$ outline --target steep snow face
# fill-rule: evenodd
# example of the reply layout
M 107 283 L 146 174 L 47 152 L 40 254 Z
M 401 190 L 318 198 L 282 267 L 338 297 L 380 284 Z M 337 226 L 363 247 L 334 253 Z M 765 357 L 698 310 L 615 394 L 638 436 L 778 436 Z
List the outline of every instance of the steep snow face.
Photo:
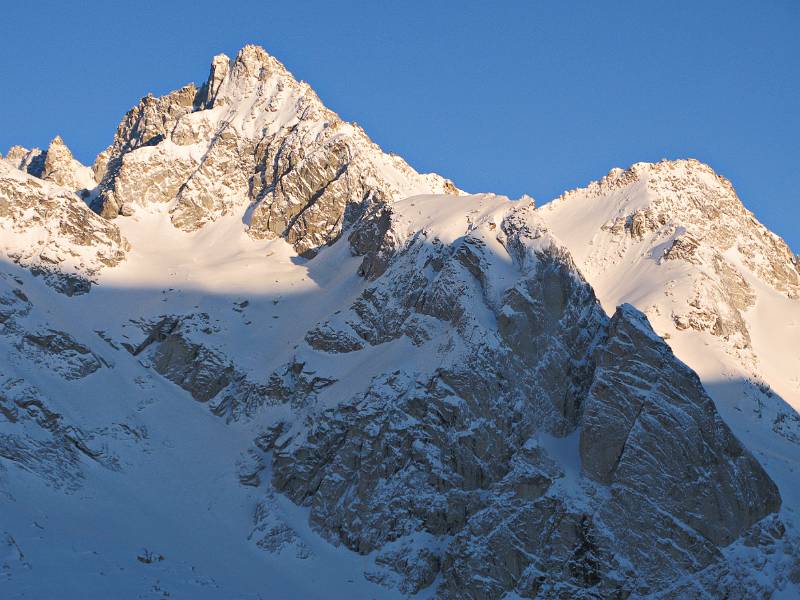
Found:
M 627 170 L 614 169 L 604 178 L 541 207 L 538 212 L 552 233 L 569 247 L 582 273 L 589 280 L 607 312 L 625 301 L 638 307 L 681 359 L 698 373 L 724 418 L 763 463 L 782 489 L 787 522 L 796 523 L 796 507 L 800 506 L 797 482 L 797 466 L 800 462 L 800 303 L 797 259 L 781 239 L 766 229 L 740 202 L 729 182 L 701 163 L 692 160 L 637 164 Z
M 607 312 L 626 301 L 645 311 L 654 326 L 689 364 L 699 369 L 710 350 L 719 362 L 738 365 L 738 375 L 760 378 L 795 408 L 800 408 L 800 352 L 800 329 L 796 324 L 800 318 L 800 272 L 797 260 L 785 242 L 762 226 L 738 199 L 730 183 L 699 162 L 692 160 L 637 164 L 625 171 L 617 169 L 585 188 L 572 191 L 539 209 L 550 230 L 569 247 L 581 270 L 594 287 Z M 702 340 L 701 344 L 689 342 L 684 350 L 683 340 Z
M 68 567 L 67 590 L 109 590 L 125 595 L 253 596 L 267 584 L 281 597 L 391 596 L 398 592 L 445 598 L 633 593 L 669 588 L 676 595 L 732 588 L 720 572 L 735 571 L 737 585 L 753 593 L 774 589 L 775 583 L 760 581 L 749 561 L 761 560 L 763 571 L 784 587 L 791 558 L 783 523 L 770 517 L 781 498 L 767 475 L 721 421 L 695 376 L 675 359 L 637 310 L 625 306 L 609 321 L 565 249 L 549 233 L 531 202 L 492 196 L 424 196 L 371 206 L 339 240 L 310 260 L 301 259 L 283 239 L 252 239 L 233 214 L 191 233 L 172 227 L 167 205 L 152 205 L 115 221 L 132 246 L 123 263 L 100 272 L 91 293 L 70 298 L 55 294 L 29 273 L 10 264 L 3 279 L 1 344 L 11 358 L 2 367 L 3 486 L 12 507 L 1 520 L 9 555 L 4 569 L 15 593 L 40 593 Z M 76 534 L 100 527 L 108 533 L 95 538 Z M 728 557 L 726 547 L 746 548 L 750 554 Z
M 293 359 L 303 366 L 295 381 L 323 384 L 294 401 L 298 413 L 264 434 L 261 450 L 271 451 L 272 484 L 294 501 L 311 507 L 310 520 L 328 538 L 375 559 L 367 577 L 413 593 L 441 578 L 436 590 L 438 598 L 499 598 L 510 592 L 525 596 L 610 596 L 670 589 L 676 595 L 696 593 L 728 567 L 719 550 L 780 504 L 775 486 L 725 427 L 696 376 L 676 359 L 635 308 L 625 305 L 609 322 L 565 249 L 547 232 L 532 204 L 489 196 L 454 198 L 425 196 L 405 199 L 355 225 L 349 240 L 364 257 L 360 271 L 374 280 L 348 309 L 337 311 L 310 331 Z M 742 585 L 754 593 L 761 585 L 746 576 Z M 690 583 L 681 579 L 699 571 L 706 573 Z M 724 594 L 727 584 L 711 584 L 716 593 Z
M 222 218 L 213 227 L 187 233 L 174 228 L 163 205 L 143 208 L 134 216 L 112 222 L 102 219 L 69 191 L 0 163 L 0 237 L 4 249 L 0 279 L 0 532 L 0 585 L 4 597 L 114 597 L 258 598 L 327 597 L 331 589 L 337 597 L 401 597 L 361 577 L 367 559 L 329 545 L 309 529 L 306 512 L 247 478 L 250 454 L 246 452 L 263 427 L 287 408 L 279 404 L 268 413 L 259 387 L 273 370 L 286 362 L 308 328 L 338 305 L 347 305 L 360 290 L 357 265 L 346 244 L 314 259 L 313 269 L 283 240 L 254 240 L 245 234 L 240 217 Z M 37 276 L 45 250 L 54 253 L 53 274 L 76 273 L 93 278 L 90 292 L 68 296 L 54 292 L 48 279 Z M 241 417 L 253 404 L 262 409 L 257 420 L 229 424 L 202 404 L 218 391 L 217 415 Z M 173 318 L 174 325 L 136 353 L 154 326 Z M 268 527 L 268 516 L 280 527 L 284 536 Z M 222 402 L 225 394 L 236 395 L 236 404 Z M 12 261 L 17 251 L 27 260 Z
M 246 46 L 233 61 L 222 55 L 214 57 L 208 81 L 199 91 L 192 84 L 161 98 L 146 97 L 123 119 L 112 146 L 98 157 L 94 170 L 102 180 L 95 208 L 106 217 L 132 214 L 138 206 L 160 203 L 169 204 L 172 223 L 181 230 L 192 231 L 227 214 L 235 214 L 247 224 L 250 236 L 261 239 L 285 237 L 299 253 L 312 255 L 335 238 L 370 202 L 397 199 L 414 194 L 458 192 L 452 183 L 436 175 L 419 175 L 399 157 L 383 153 L 358 126 L 344 122 L 324 106 L 307 84 L 296 81 L 280 62 L 256 46 Z
M 373 597 L 400 598 L 400 594 L 371 583 L 360 576 L 366 559 L 327 544 L 308 528 L 305 512 L 281 497 L 266 498 L 265 489 L 239 483 L 239 469 L 246 473 L 246 450 L 259 430 L 256 426 L 227 425 L 180 387 L 150 368 L 145 354 L 133 355 L 121 345 L 129 339 L 110 337 L 131 318 L 182 310 L 181 300 L 216 315 L 209 325 L 238 346 L 241 353 L 264 346 L 264 354 L 280 351 L 278 341 L 271 337 L 270 324 L 291 319 L 291 312 L 278 304 L 275 308 L 281 319 L 273 320 L 271 300 L 240 310 L 243 298 L 155 289 L 123 290 L 100 284 L 84 295 L 69 297 L 56 293 L 28 271 L 5 263 L 0 274 L 0 559 L 0 586 L 3 598 L 165 598 L 278 598 Z M 291 524 L 294 537 L 281 544 L 278 534 L 270 549 L 262 550 L 251 540 L 257 506 L 263 503 Z M 256 344 L 228 329 L 256 316 L 261 341 Z

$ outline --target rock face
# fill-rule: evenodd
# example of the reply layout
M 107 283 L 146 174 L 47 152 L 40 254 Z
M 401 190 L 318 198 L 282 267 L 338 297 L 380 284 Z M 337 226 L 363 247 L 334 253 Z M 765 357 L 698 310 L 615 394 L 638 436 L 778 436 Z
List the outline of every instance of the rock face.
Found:
M 68 295 L 86 293 L 93 278 L 101 269 L 118 265 L 125 257 L 128 245 L 117 227 L 93 214 L 81 199 L 67 189 L 21 172 L 4 160 L 0 160 L 0 229 L 4 233 L 0 250 L 5 257 L 43 276 L 56 289 Z
M 146 356 L 156 371 L 190 393 L 199 402 L 210 402 L 213 413 L 235 421 L 245 416 L 251 416 L 267 402 L 268 390 L 266 386 L 249 380 L 224 354 L 209 344 L 209 337 L 215 333 L 207 314 L 179 316 L 165 316 L 156 322 L 144 324 L 145 339 L 135 346 L 125 342 L 121 344 L 135 356 Z
M 744 207 L 730 182 L 717 174 L 707 165 L 691 159 L 648 163 L 636 163 L 627 170 L 613 169 L 608 175 L 584 188 L 568 192 L 554 202 L 551 209 L 557 209 L 559 204 L 574 203 L 587 205 L 587 198 L 606 198 L 607 203 L 622 209 L 605 224 L 607 228 L 617 234 L 640 239 L 651 232 L 670 232 L 674 237 L 671 247 L 663 249 L 664 259 L 700 260 L 704 253 L 715 251 L 721 255 L 733 249 L 747 267 L 776 289 L 793 298 L 800 294 L 800 278 L 792 252 L 782 239 L 769 231 Z M 638 206 L 630 202 L 613 202 L 642 190 Z
M 12 164 L 15 168 L 30 174 L 36 177 L 40 177 L 44 166 L 44 156 L 42 150 L 38 148 L 30 150 L 20 146 L 12 146 L 8 151 L 6 155 L 5 160 Z
M 740 436 L 766 440 L 751 449 L 769 454 L 773 432 L 790 441 L 800 435 L 795 417 L 800 400 L 796 347 L 800 347 L 800 309 L 798 261 L 784 241 L 768 230 L 744 207 L 728 181 L 694 159 L 635 164 L 627 170 L 614 169 L 601 180 L 569 192 L 538 210 L 551 232 L 568 246 L 582 273 L 593 286 L 607 313 L 621 303 L 631 303 L 646 314 L 656 332 L 665 338 L 682 360 L 699 372 L 725 418 Z M 763 428 L 764 438 L 751 427 Z
M 84 198 L 88 198 L 96 184 L 92 170 L 76 160 L 60 136 L 56 136 L 45 151 L 36 148 L 29 150 L 19 146 L 12 147 L 6 155 L 6 160 L 18 169 L 36 177 L 52 182 L 57 185 L 76 192 Z
M 169 203 L 173 225 L 185 231 L 193 231 L 228 214 L 240 215 L 254 238 L 284 237 L 301 253 L 313 254 L 322 246 L 336 239 L 346 225 L 375 198 L 397 199 L 416 193 L 457 193 L 453 184 L 435 175 L 419 175 L 400 158 L 383 153 L 358 126 L 346 123 L 323 105 L 308 84 L 297 82 L 281 63 L 258 47 L 246 46 L 233 61 L 222 55 L 214 57 L 209 78 L 199 91 L 192 84 L 161 98 L 146 97 L 124 117 L 112 145 L 98 157 L 93 169 L 100 182 L 100 193 L 92 206 L 106 218 L 132 213 L 136 207 L 153 203 Z
M 3 294 L 0 298 L 0 334 L 6 337 L 13 345 L 17 354 L 41 365 L 46 365 L 48 369 L 67 380 L 79 379 L 87 376 L 103 367 L 102 359 L 93 353 L 90 348 L 74 339 L 69 333 L 52 328 L 48 324 L 34 325 L 24 325 L 23 321 L 29 316 L 33 305 L 23 290 L 11 281 L 3 280 Z M 15 356 L 7 360 L 8 365 L 13 364 Z M 8 283 L 12 284 L 11 290 L 7 288 Z
M 525 597 L 624 597 L 665 588 L 671 581 L 723 560 L 720 550 L 781 505 L 778 490 L 758 463 L 731 434 L 696 377 L 651 330 L 645 317 L 631 306 L 623 306 L 609 321 L 566 253 L 549 235 L 530 205 L 512 208 L 485 197 L 454 243 L 444 240 L 428 227 L 405 232 L 379 221 L 365 230 L 383 232 L 384 243 L 372 243 L 367 253 L 391 255 L 387 268 L 351 307 L 308 333 L 307 342 L 323 354 L 310 364 L 317 373 L 335 372 L 347 354 L 407 342 L 420 354 L 437 358 L 412 369 L 402 363 L 372 375 L 365 390 L 309 416 L 275 440 L 272 458 L 273 485 L 296 502 L 311 507 L 311 522 L 330 539 L 363 554 L 376 552 L 374 580 L 392 581 L 379 567 L 393 569 L 408 593 L 425 588 L 440 576 L 437 594 L 443 598 L 500 598 L 510 591 Z M 436 199 L 415 198 L 414 205 L 431 210 Z M 394 223 L 411 206 L 394 204 Z M 504 259 L 512 262 L 512 272 L 497 273 Z
M 100 183 L 98 196 L 93 200 L 93 207 L 103 216 L 110 219 L 120 214 L 130 214 L 135 204 L 145 204 L 171 201 L 195 162 L 182 153 L 172 156 L 168 145 L 161 148 L 155 147 L 166 138 L 180 117 L 192 111 L 196 91 L 194 85 L 189 85 L 162 98 L 154 98 L 151 94 L 142 99 L 139 104 L 128 112 L 119 126 L 112 145 L 98 155 L 93 166 L 95 177 Z M 138 149 L 143 149 L 138 153 L 133 152 Z
M 0 369 L 0 458 L 42 479 L 52 486 L 69 492 L 77 490 L 83 482 L 83 461 L 88 459 L 110 469 L 118 468 L 116 458 L 92 441 L 93 435 L 67 419 L 55 409 L 53 399 L 19 369 L 20 365 L 31 364 L 65 382 L 71 382 L 85 378 L 104 367 L 102 359 L 68 333 L 54 329 L 46 322 L 42 323 L 42 311 L 38 311 L 21 287 L 21 282 L 2 274 L 0 278 L 0 343 L 4 356 Z
M 665 566 L 648 563 L 653 555 L 652 542 L 676 535 L 675 521 L 686 525 L 670 553 L 683 546 L 690 549 L 673 556 L 680 567 L 690 568 L 738 538 L 746 528 L 781 505 L 777 488 L 753 457 L 745 450 L 722 421 L 696 375 L 676 359 L 667 346 L 653 332 L 643 315 L 629 305 L 623 305 L 612 318 L 605 347 L 599 352 L 594 379 L 585 407 L 580 439 L 582 470 L 591 478 L 611 486 L 611 501 L 599 511 L 606 523 L 615 530 L 615 537 L 627 548 L 634 564 L 641 564 L 664 585 L 670 579 Z M 665 535 L 658 531 L 673 531 Z
M 72 154 L 59 135 L 52 140 L 45 154 L 45 159 L 40 177 L 45 180 L 50 181 L 62 187 L 80 192 L 85 198 L 95 186 L 93 174 L 90 169 L 73 158 Z

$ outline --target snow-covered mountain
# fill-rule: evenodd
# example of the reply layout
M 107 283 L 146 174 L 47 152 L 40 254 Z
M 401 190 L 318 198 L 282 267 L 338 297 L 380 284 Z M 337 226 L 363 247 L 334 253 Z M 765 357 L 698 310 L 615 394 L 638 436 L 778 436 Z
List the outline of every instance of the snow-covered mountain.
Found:
M 599 598 L 794 597 L 800 593 L 800 269 L 790 249 L 742 206 L 730 183 L 696 160 L 639 163 L 536 209 L 532 199 L 466 194 L 441 176 L 419 174 L 398 157 L 382 152 L 358 126 L 343 122 L 262 48 L 247 46 L 233 59 L 214 57 L 208 81 L 158 98 L 147 96 L 123 118 L 112 143 L 88 169 L 76 161 L 58 136 L 46 151 L 12 148 L 0 164 L 0 587 L 9 598 Z
M 242 48 L 234 62 L 223 55 L 214 58 L 208 81 L 198 90 L 191 84 L 162 98 L 146 97 L 124 117 L 111 146 L 98 156 L 93 169 L 101 184 L 93 206 L 102 216 L 130 215 L 139 207 L 159 203 L 169 203 L 172 223 L 183 231 L 193 231 L 228 214 L 237 213 L 246 225 L 249 235 L 260 240 L 283 236 L 302 254 L 312 255 L 318 248 L 336 238 L 366 204 L 424 193 L 458 193 L 452 183 L 436 175 L 419 175 L 399 157 L 383 153 L 357 125 L 346 123 L 324 106 L 309 85 L 296 81 L 280 62 L 255 45 Z
M 741 203 L 730 182 L 695 160 L 637 163 L 627 170 L 613 169 L 607 176 L 585 188 L 568 192 L 538 211 L 549 227 L 570 249 L 583 275 L 588 279 L 606 310 L 628 301 L 644 312 L 657 332 L 669 343 L 676 355 L 698 373 L 725 420 L 781 481 L 785 479 L 784 502 L 791 496 L 793 506 L 799 501 L 796 450 L 800 435 L 800 274 L 798 260 L 783 240 L 765 228 Z

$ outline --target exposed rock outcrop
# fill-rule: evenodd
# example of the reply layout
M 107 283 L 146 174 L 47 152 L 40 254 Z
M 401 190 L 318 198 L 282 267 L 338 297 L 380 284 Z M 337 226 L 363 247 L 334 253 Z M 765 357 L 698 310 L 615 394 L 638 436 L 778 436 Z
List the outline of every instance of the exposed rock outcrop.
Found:
M 26 476 L 71 493 L 87 483 L 85 497 L 55 497 L 67 518 L 102 515 L 110 535 L 130 536 L 128 512 L 147 515 L 141 537 L 164 537 L 146 547 L 175 548 L 163 556 L 146 549 L 130 555 L 167 582 L 214 587 L 213 595 L 242 595 L 194 569 L 203 552 L 172 558 L 196 540 L 223 548 L 229 563 L 205 565 L 209 572 L 256 556 L 255 573 L 269 566 L 316 569 L 331 551 L 316 535 L 343 547 L 325 569 L 361 568 L 367 581 L 349 581 L 356 596 L 375 582 L 407 594 L 444 599 L 764 597 L 800 586 L 793 477 L 800 419 L 758 376 L 716 392 L 716 406 L 693 371 L 678 359 L 664 340 L 713 341 L 725 359 L 752 355 L 760 337 L 750 317 L 769 300 L 800 302 L 798 259 L 744 209 L 727 181 L 696 161 L 640 162 L 538 210 L 531 199 L 463 194 L 438 175 L 419 175 L 400 158 L 380 151 L 357 125 L 344 122 L 262 48 L 247 46 L 234 58 L 215 56 L 208 79 L 158 98 L 148 95 L 122 119 L 111 146 L 98 156 L 90 176 L 57 136 L 46 151 L 12 148 L 0 163 L 0 257 L 12 261 L 0 278 L 0 496 L 29 521 L 41 491 Z M 50 511 L 54 525 L 14 526 L 46 556 L 41 540 L 63 538 L 65 518 Z M 738 440 L 723 420 L 749 402 L 758 410 Z M 8 533 L 9 564 L 23 565 L 21 545 Z M 212 419 L 190 396 L 225 420 Z M 198 522 L 209 528 L 192 538 Z
M 41 177 L 44 166 L 46 154 L 39 148 L 34 148 L 29 150 L 21 146 L 12 146 L 7 153 L 5 159 L 16 168 L 35 177 Z
M 742 315 L 755 304 L 755 293 L 747 278 L 755 278 L 789 298 L 800 299 L 800 274 L 792 252 L 783 240 L 765 228 L 742 204 L 729 181 L 715 173 L 710 167 L 695 160 L 664 161 L 657 163 L 637 163 L 626 170 L 614 169 L 605 177 L 582 188 L 568 192 L 542 209 L 542 215 L 567 242 L 582 254 L 579 262 L 589 278 L 645 259 L 653 261 L 681 283 L 671 283 L 662 291 L 671 297 L 670 315 L 676 329 L 706 332 L 725 340 L 730 352 L 752 368 L 755 363 L 750 332 Z M 587 240 L 566 228 L 564 214 L 579 208 L 607 218 Z M 658 298 L 646 300 L 659 305 Z
M 56 136 L 51 142 L 45 154 L 45 159 L 41 174 L 41 178 L 60 186 L 77 192 L 84 197 L 88 197 L 89 191 L 95 187 L 95 182 L 91 170 L 73 158 L 72 154 L 60 136 Z
M 380 210 L 353 243 L 367 255 L 381 248 L 380 238 L 396 240 L 385 270 L 347 312 L 333 317 L 307 335 L 308 344 L 324 354 L 313 365 L 322 374 L 342 369 L 333 365 L 364 347 L 389 347 L 406 340 L 437 361 L 375 373 L 364 390 L 306 418 L 271 443 L 273 485 L 297 503 L 309 506 L 311 523 L 329 538 L 365 555 L 377 550 L 372 580 L 390 582 L 402 578 L 405 591 L 416 592 L 440 578 L 437 594 L 443 598 L 499 598 L 510 591 L 526 597 L 607 597 L 649 593 L 725 559 L 720 550 L 781 505 L 778 490 L 761 467 L 725 426 L 695 375 L 679 362 L 638 311 L 626 305 L 609 321 L 565 250 L 550 237 L 530 206 L 499 207 L 484 197 L 481 216 L 470 218 L 464 236 L 445 244 L 433 230 L 387 228 Z M 497 273 L 502 260 L 512 260 L 514 275 Z M 414 207 L 432 207 L 432 200 L 414 199 Z M 398 576 L 381 576 L 381 567 L 394 570 Z M 393 207 L 401 215 L 409 205 Z
M 190 393 L 198 402 L 211 402 L 211 410 L 216 414 L 233 420 L 252 415 L 269 400 L 266 386 L 252 381 L 233 364 L 224 354 L 209 343 L 209 335 L 215 332 L 209 323 L 207 313 L 181 316 L 165 316 L 156 322 L 143 324 L 145 338 L 135 346 L 125 342 L 121 344 L 135 356 L 142 356 L 159 373 Z
M 362 205 L 375 197 L 397 199 L 416 193 L 457 193 L 453 184 L 435 175 L 419 175 L 397 156 L 384 154 L 358 126 L 343 122 L 323 104 L 307 84 L 296 81 L 283 65 L 258 46 L 245 46 L 233 61 L 221 54 L 213 59 L 209 80 L 198 91 L 192 84 L 161 98 L 146 97 L 124 117 L 111 147 L 99 156 L 93 170 L 102 184 L 93 208 L 107 218 L 131 213 L 138 204 L 170 203 L 173 225 L 188 232 L 228 214 L 240 214 L 254 238 L 284 237 L 301 253 L 314 254 L 320 247 L 336 239 Z
M 0 277 L 0 349 L 4 356 L 0 369 L 0 458 L 41 478 L 51 486 L 69 491 L 77 490 L 83 479 L 83 461 L 90 460 L 112 469 L 118 469 L 117 458 L 102 445 L 94 442 L 91 434 L 63 417 L 53 406 L 53 399 L 19 369 L 20 365 L 31 364 L 41 371 L 70 382 L 85 378 L 104 366 L 102 359 L 68 333 L 37 324 L 42 322 L 42 314 L 34 315 L 35 307 L 16 280 L 2 273 Z
M 48 181 L 79 194 L 83 198 L 88 198 L 92 189 L 96 186 L 92 170 L 76 160 L 60 136 L 56 136 L 45 151 L 35 148 L 30 151 L 20 146 L 11 147 L 5 159 L 20 170 L 34 176 Z
M 0 228 L 3 232 L 0 253 L 12 261 L 22 265 L 41 275 L 56 289 L 69 295 L 87 292 L 93 278 L 101 269 L 117 265 L 124 259 L 129 246 L 115 225 L 95 215 L 80 198 L 67 189 L 21 172 L 4 160 L 0 160 Z
M 722 421 L 696 375 L 674 357 L 670 349 L 653 332 L 643 315 L 630 305 L 622 305 L 610 322 L 608 339 L 597 355 L 597 367 L 585 406 L 580 436 L 581 465 L 586 475 L 610 486 L 611 498 L 598 513 L 624 547 L 632 563 L 642 565 L 649 579 L 655 578 L 662 587 L 669 580 L 668 569 L 677 577 L 683 569 L 701 567 L 761 518 L 780 507 L 778 488 Z M 669 552 L 675 564 L 652 564 L 654 541 L 677 537 Z

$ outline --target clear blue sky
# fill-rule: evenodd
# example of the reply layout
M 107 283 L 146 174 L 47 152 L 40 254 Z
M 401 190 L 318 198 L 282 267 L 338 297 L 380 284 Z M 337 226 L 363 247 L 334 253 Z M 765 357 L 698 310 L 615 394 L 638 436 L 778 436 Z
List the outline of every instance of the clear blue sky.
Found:
M 0 94 L 0 152 L 15 144 L 44 146 L 58 132 L 84 163 L 110 143 L 121 116 L 149 90 L 158 95 L 206 77 L 211 56 L 221 51 L 233 56 L 244 43 L 259 43 L 315 88 L 325 103 L 345 118 L 359 122 L 380 146 L 402 155 L 419 170 L 440 172 L 468 191 L 494 191 L 515 197 L 527 192 L 543 203 L 563 191 L 604 175 L 610 167 L 663 158 L 696 157 L 731 179 L 745 203 L 762 221 L 800 251 L 800 11 L 799 1 L 508 2 L 440 1 L 366 2 L 295 1 L 195 2 L 60 2 L 47 1 L 5 3 L 0 24 L 2 90 Z

